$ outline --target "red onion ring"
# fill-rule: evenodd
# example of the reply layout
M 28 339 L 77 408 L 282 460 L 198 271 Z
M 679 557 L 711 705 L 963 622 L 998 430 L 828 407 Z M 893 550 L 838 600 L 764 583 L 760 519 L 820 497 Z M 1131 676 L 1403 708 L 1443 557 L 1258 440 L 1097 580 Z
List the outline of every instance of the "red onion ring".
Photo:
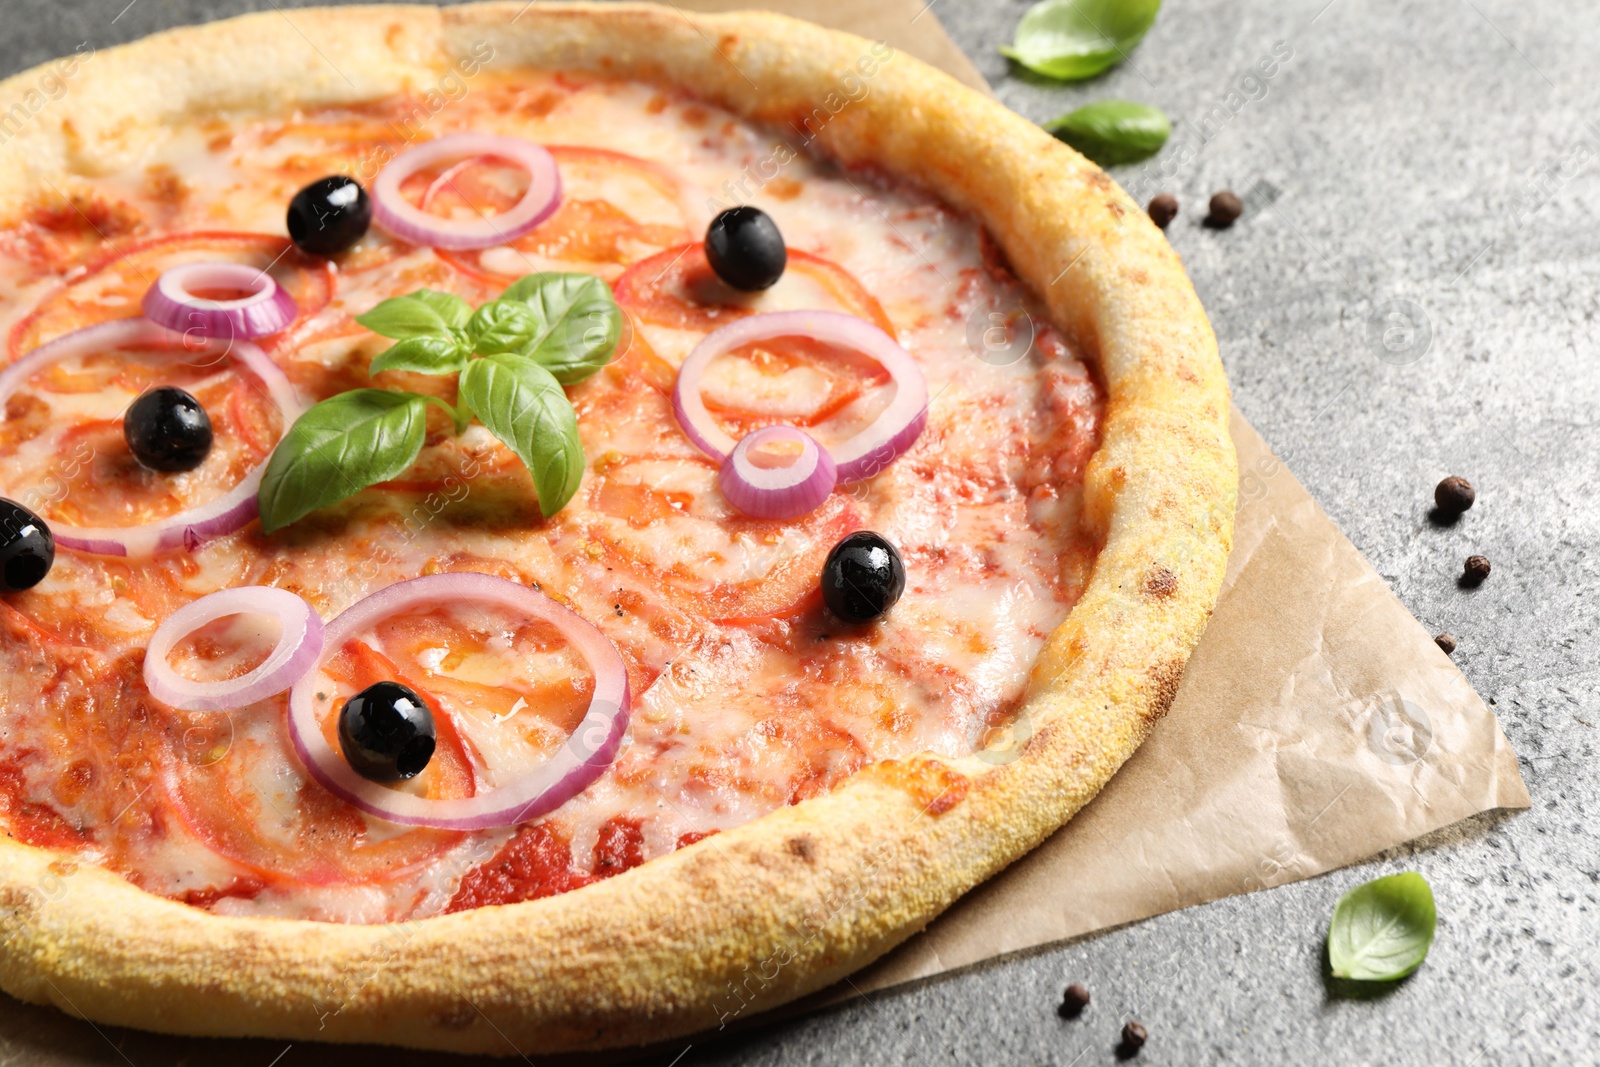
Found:
M 372 187 L 373 221 L 401 241 L 446 250 L 469 250 L 504 245 L 527 233 L 555 211 L 561 199 L 561 181 L 555 158 L 542 146 L 520 138 L 476 133 L 459 133 L 429 141 L 399 154 L 382 169 Z M 520 200 L 504 213 L 467 220 L 449 219 L 429 213 L 409 203 L 399 191 L 404 180 L 419 171 L 441 161 L 487 156 L 521 165 L 529 174 L 529 187 Z
M 278 333 L 295 320 L 299 310 L 293 298 L 265 271 L 238 263 L 204 262 L 179 265 L 164 272 L 145 294 L 141 307 L 147 319 L 187 336 L 228 339 L 260 337 Z M 251 295 L 233 300 L 214 300 L 193 296 L 194 289 L 228 289 L 246 291 Z
M 929 400 L 925 377 L 911 356 L 893 338 L 867 321 L 845 313 L 817 310 L 798 310 L 755 314 L 741 318 L 710 333 L 696 345 L 679 369 L 673 393 L 674 411 L 681 428 L 698 449 L 723 462 L 735 448 L 735 441 L 714 422 L 701 396 L 700 382 L 708 364 L 717 357 L 751 343 L 786 336 L 802 336 L 856 350 L 878 361 L 888 372 L 897 390 L 891 402 L 870 424 L 855 435 L 829 449 L 836 464 L 838 482 L 850 482 L 875 475 L 913 444 L 925 427 Z
M 837 468 L 832 456 L 804 431 L 784 424 L 759 428 L 748 434 L 737 443 L 719 470 L 717 481 L 723 495 L 734 508 L 753 517 L 767 519 L 794 519 L 810 513 L 826 499 L 837 483 Z M 772 441 L 798 442 L 801 447 L 798 455 L 787 465 L 763 466 L 751 454 Z
M 280 412 L 285 431 L 302 411 L 294 389 L 286 376 L 259 347 L 248 341 L 185 337 L 140 317 L 96 324 L 64 335 L 26 354 L 0 372 L 0 408 L 35 372 L 58 361 L 121 347 L 165 347 L 184 351 L 189 357 L 234 357 L 261 381 Z M 190 551 L 206 541 L 242 528 L 258 515 L 257 495 L 265 464 L 264 460 L 229 492 L 208 503 L 147 524 L 129 527 L 76 527 L 50 522 L 57 544 L 83 553 L 140 558 L 180 546 Z
M 304 599 L 286 590 L 261 585 L 226 589 L 202 597 L 169 615 L 155 631 L 145 655 L 143 672 L 147 690 L 158 700 L 174 708 L 189 711 L 219 711 L 243 707 L 287 690 L 315 664 L 324 644 L 324 625 L 319 615 Z M 167 660 L 177 643 L 200 628 L 223 617 L 237 614 L 258 614 L 278 619 L 283 630 L 276 646 L 262 663 L 239 678 L 213 682 L 197 682 L 179 676 Z
M 465 572 L 432 575 L 393 584 L 363 599 L 329 623 L 317 667 L 359 633 L 384 618 L 415 606 L 480 601 L 501 605 L 553 624 L 564 635 L 594 673 L 595 691 L 585 716 L 560 752 L 520 779 L 470 798 L 428 799 L 362 778 L 328 743 L 318 721 L 314 698 L 319 670 L 312 668 L 295 684 L 290 694 L 289 733 L 297 754 L 311 775 L 330 792 L 367 813 L 395 823 L 458 830 L 474 830 L 514 825 L 547 814 L 584 790 L 613 762 L 621 747 L 629 719 L 630 693 L 626 667 L 613 645 L 597 628 L 541 593 L 514 582 L 481 573 Z

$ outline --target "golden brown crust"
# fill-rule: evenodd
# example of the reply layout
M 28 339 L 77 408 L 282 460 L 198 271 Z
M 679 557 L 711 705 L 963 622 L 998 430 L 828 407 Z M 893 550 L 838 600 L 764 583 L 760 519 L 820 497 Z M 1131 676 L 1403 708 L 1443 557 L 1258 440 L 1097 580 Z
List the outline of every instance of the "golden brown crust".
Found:
M 872 766 L 838 789 L 575 892 L 530 902 L 381 927 L 221 917 L 147 894 L 107 871 L 0 838 L 0 988 L 104 1022 L 181 1033 L 378 1042 L 502 1054 L 625 1045 L 706 1029 L 828 985 L 917 932 L 959 896 L 1038 844 L 1094 796 L 1164 713 L 1217 595 L 1231 541 L 1236 467 L 1227 429 L 1228 392 L 1212 333 L 1175 253 L 1142 213 L 1102 172 L 1027 121 L 907 56 L 898 55 L 874 77 L 870 93 L 821 125 L 819 145 L 838 160 L 909 177 L 982 220 L 1055 319 L 1102 368 L 1109 398 L 1102 446 L 1088 469 L 1087 505 L 1106 538 L 1086 593 L 1040 655 L 1025 707 L 1024 749 L 945 761 L 929 757 Z M 748 118 L 781 123 L 809 115 L 868 52 L 869 42 L 765 13 L 698 17 L 647 5 L 503 4 L 456 8 L 374 7 L 267 13 L 157 36 L 94 56 L 68 93 L 0 149 L 0 208 L 129 159 L 146 132 L 185 113 L 367 98 L 432 82 L 447 63 L 488 39 L 501 63 L 599 71 L 679 85 Z M 19 96 L 39 74 L 29 71 L 0 86 L 0 100 Z M 315 39 L 332 61 L 306 57 Z

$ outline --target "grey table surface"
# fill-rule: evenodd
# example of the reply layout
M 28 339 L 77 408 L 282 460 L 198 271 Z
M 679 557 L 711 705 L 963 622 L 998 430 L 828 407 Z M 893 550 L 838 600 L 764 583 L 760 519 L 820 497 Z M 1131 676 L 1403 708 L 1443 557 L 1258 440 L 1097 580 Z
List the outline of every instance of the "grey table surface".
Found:
M 1174 139 L 1154 162 L 1113 171 L 1138 198 L 1173 191 L 1184 209 L 1169 231 L 1212 318 L 1239 406 L 1424 625 L 1460 636 L 1456 661 L 1494 708 L 1519 757 L 1535 806 L 1519 816 L 1486 815 L 1349 870 L 1164 916 L 684 1052 L 678 1065 L 863 1063 L 1108 1064 L 1124 1019 L 1139 1018 L 1151 1034 L 1140 1061 L 1155 1064 L 1239 1063 L 1438 1064 L 1600 1063 L 1600 787 L 1595 777 L 1600 675 L 1592 650 L 1600 589 L 1596 410 L 1600 405 L 1600 77 L 1600 21 L 1591 0 L 1170 0 L 1130 61 L 1088 84 L 1051 86 L 1020 79 L 997 53 L 1027 5 L 1017 0 L 935 0 L 934 11 L 1013 109 L 1041 121 L 1098 98 L 1123 97 L 1158 105 L 1174 118 Z M 1396 989 L 1370 1000 L 1335 997 L 1325 981 L 1322 942 L 1333 903 L 1352 884 L 1403 868 L 1423 871 L 1439 899 L 1439 936 L 1423 969 Z M 8 74 L 89 43 L 100 48 L 174 25 L 294 4 L 269 0 L 2 0 L 0 73 Z M 21 1011 L 0 1041 L 0 1063 L 22 1059 L 44 1039 L 66 1041 L 83 1063 L 160 1063 L 134 1031 L 66 1032 L 45 1009 Z M 1441 529 L 1426 518 L 1434 482 L 1454 472 L 1474 481 L 1480 501 L 1461 524 Z M 1246 195 L 1247 216 L 1229 232 L 1201 227 L 1205 199 L 1225 186 Z M 268 1064 L 281 1047 L 231 1042 L 188 1060 Z M 1085 981 L 1095 998 L 1082 1019 L 1067 1023 L 1054 1010 L 1066 981 Z M 1462 560 L 1474 551 L 1491 557 L 1494 575 L 1476 591 L 1457 587 Z M 1251 73 L 1274 51 L 1292 53 L 1268 80 Z M 281 1067 L 307 1054 L 301 1045 L 282 1052 Z

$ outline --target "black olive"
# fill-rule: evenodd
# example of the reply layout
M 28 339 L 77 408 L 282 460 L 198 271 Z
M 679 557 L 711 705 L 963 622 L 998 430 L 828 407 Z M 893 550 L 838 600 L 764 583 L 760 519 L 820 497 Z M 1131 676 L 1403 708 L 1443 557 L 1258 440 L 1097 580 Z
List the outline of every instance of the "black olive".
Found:
M 436 731 L 431 711 L 417 693 L 401 683 L 377 682 L 349 698 L 341 710 L 338 727 L 341 749 L 352 768 L 370 780 L 384 782 L 411 778 L 425 770 L 435 749 Z
M 844 538 L 832 549 L 824 564 L 821 580 L 823 598 L 830 611 L 841 620 L 853 623 L 868 622 L 881 616 L 895 604 L 904 592 L 906 577 L 903 560 L 894 546 L 879 534 L 868 531 L 859 531 Z
M 144 466 L 157 471 L 172 472 L 193 470 L 203 462 L 212 447 L 213 431 L 209 417 L 196 398 L 181 388 L 164 386 L 146 391 L 130 406 L 124 417 L 124 437 L 135 458 Z
M 708 262 L 719 277 L 732 288 L 747 292 L 767 289 L 778 281 L 785 269 L 787 258 L 784 240 L 775 223 L 764 211 L 750 206 L 739 206 L 722 211 L 713 220 L 708 229 L 704 246 Z
M 370 199 L 361 184 L 346 176 L 328 176 L 305 186 L 291 200 L 287 216 L 287 226 L 290 237 L 301 250 L 314 255 L 329 256 L 347 250 L 365 235 L 370 225 L 372 213 Z
M 47 524 L 27 508 L 8 499 L 0 498 L 0 592 L 16 592 L 34 587 L 47 575 L 53 564 L 55 553 L 54 538 Z

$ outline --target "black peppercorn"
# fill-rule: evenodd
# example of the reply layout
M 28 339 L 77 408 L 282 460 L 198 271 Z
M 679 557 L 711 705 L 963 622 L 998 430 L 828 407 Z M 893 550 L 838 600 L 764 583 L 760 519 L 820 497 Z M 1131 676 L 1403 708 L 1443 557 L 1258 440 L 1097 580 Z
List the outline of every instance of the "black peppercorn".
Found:
M 1075 1017 L 1081 1013 L 1090 1002 L 1090 994 L 1088 988 L 1081 983 L 1074 983 L 1067 986 L 1064 992 L 1060 1012 L 1065 1017 Z
M 1457 638 L 1446 631 L 1435 636 L 1434 640 L 1436 644 L 1445 654 L 1450 655 L 1454 653 L 1458 646 Z
M 1463 581 L 1471 585 L 1478 585 L 1489 576 L 1491 569 L 1490 561 L 1483 555 L 1474 554 L 1467 558 L 1464 565 Z
M 1155 225 L 1165 230 L 1177 215 L 1179 211 L 1179 203 L 1174 195 L 1166 193 L 1156 195 L 1149 203 L 1147 211 Z
M 1475 501 L 1475 490 L 1467 480 L 1458 476 L 1448 476 L 1437 484 L 1434 494 L 1435 503 L 1441 513 L 1450 517 L 1458 516 L 1471 508 Z
M 1205 223 L 1212 228 L 1229 228 L 1243 213 L 1243 204 L 1239 197 L 1231 191 L 1224 190 L 1214 194 L 1209 203 L 1209 214 Z

